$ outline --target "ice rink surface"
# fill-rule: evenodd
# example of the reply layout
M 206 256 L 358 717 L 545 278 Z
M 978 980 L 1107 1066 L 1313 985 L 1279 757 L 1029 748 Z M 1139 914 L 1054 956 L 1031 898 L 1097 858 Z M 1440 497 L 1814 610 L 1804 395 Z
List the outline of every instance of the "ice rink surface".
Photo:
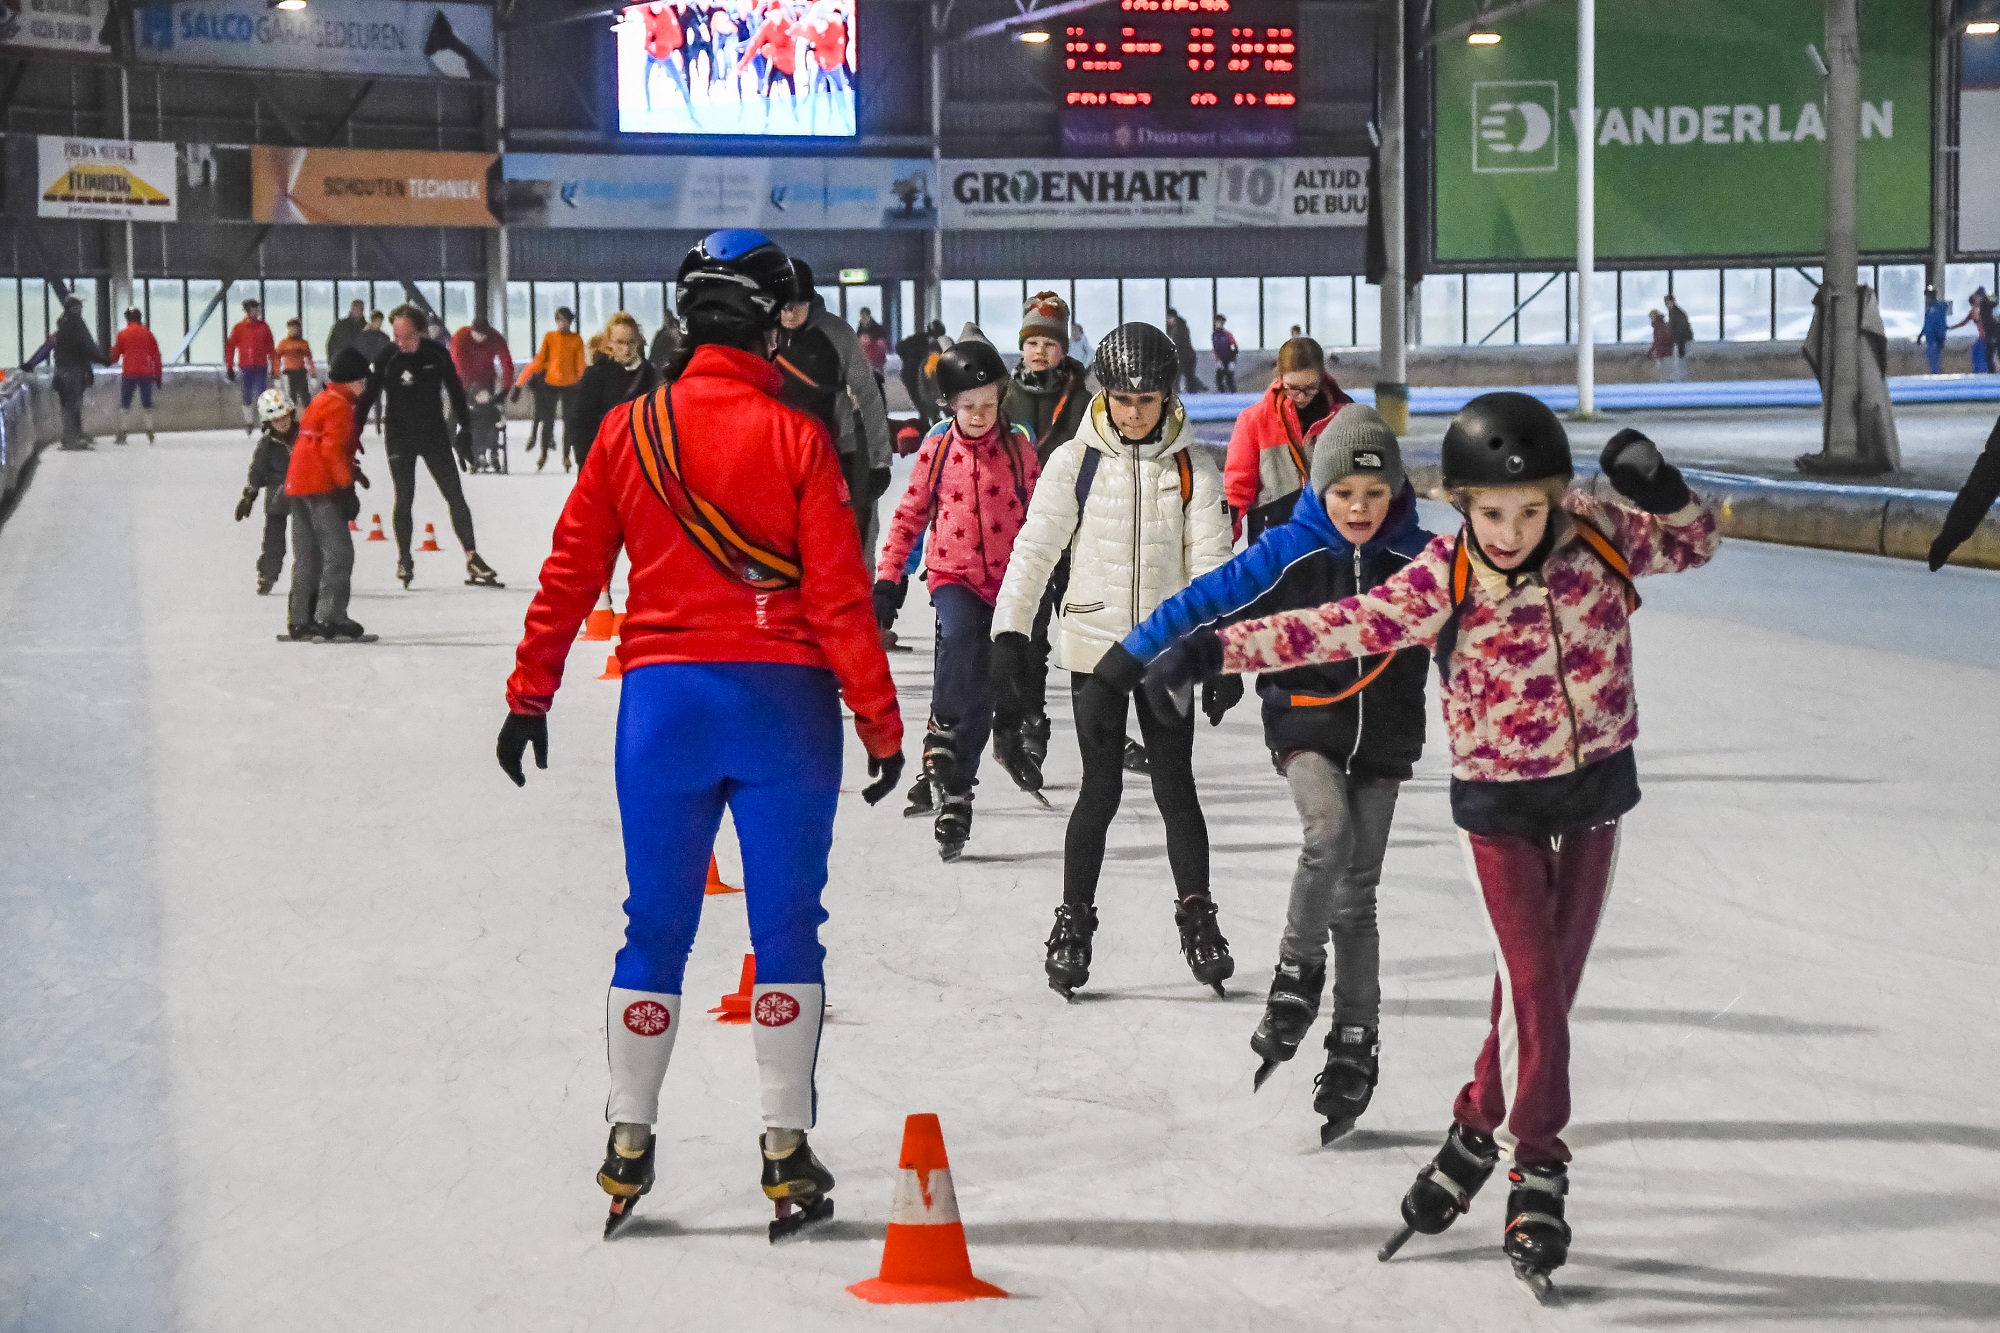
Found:
M 509 588 L 466 589 L 457 553 L 419 556 L 415 591 L 393 584 L 393 545 L 359 544 L 354 615 L 383 638 L 376 646 L 281 645 L 282 601 L 253 596 L 256 522 L 229 522 L 250 443 L 224 432 L 47 456 L 0 543 L 0 1330 L 1141 1330 L 1608 1327 L 1988 1328 L 2000 1321 L 2000 900 L 1994 892 L 2000 577 L 1869 558 L 1736 543 L 1705 572 L 1647 582 L 1637 626 L 1645 800 L 1627 823 L 1619 876 L 1576 1014 L 1569 1310 L 1534 1308 L 1498 1253 L 1505 1185 L 1496 1181 L 1454 1230 L 1377 1264 L 1404 1188 L 1437 1144 L 1481 1035 L 1492 969 L 1448 820 L 1441 738 L 1404 792 L 1382 890 L 1384 1080 L 1361 1129 L 1322 1151 L 1309 1099 L 1325 1023 L 1256 1096 L 1248 1044 L 1274 957 L 1298 827 L 1248 705 L 1197 740 L 1221 920 L 1239 967 L 1226 1003 L 1194 984 L 1178 956 L 1160 828 L 1146 793 L 1129 790 L 1107 861 L 1091 989 L 1066 1007 L 1041 976 L 1065 822 L 988 777 L 965 861 L 940 866 L 926 825 L 846 798 L 835 843 L 818 1152 L 838 1176 L 839 1223 L 817 1242 L 772 1249 L 756 1177 L 757 1096 L 748 1033 L 706 1019 L 747 949 L 741 897 L 709 898 L 663 1112 L 660 1182 L 620 1241 L 602 1243 L 603 1000 L 624 892 L 610 753 L 618 685 L 595 680 L 605 647 L 579 643 L 552 719 L 551 768 L 516 791 L 492 762 L 504 676 L 565 484 L 559 473 L 470 479 L 482 550 Z M 842 1289 L 877 1270 L 904 1115 L 941 1115 L 976 1272 L 1015 1298 L 954 1307 L 872 1308 Z M 928 692 L 928 619 L 916 595 L 901 624 L 920 652 L 895 659 L 908 725 L 920 728 Z M 1050 796 L 1066 809 L 1078 778 L 1068 719 L 1057 707 Z M 371 435 L 365 512 L 389 510 L 386 471 Z M 425 478 L 416 519 L 448 527 Z M 863 785 L 861 749 L 848 745 L 849 793 Z

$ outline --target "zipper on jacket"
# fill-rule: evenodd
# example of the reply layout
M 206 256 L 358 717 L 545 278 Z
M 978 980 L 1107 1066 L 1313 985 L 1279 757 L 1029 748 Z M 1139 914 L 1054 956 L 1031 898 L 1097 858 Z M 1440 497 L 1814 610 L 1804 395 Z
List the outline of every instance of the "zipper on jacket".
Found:
M 1347 764 L 1348 776 L 1352 779 L 1352 766 L 1360 747 L 1365 719 L 1365 704 L 1366 690 L 1362 689 L 1355 696 L 1357 714 L 1354 739 Z M 1357 545 L 1354 550 L 1354 573 L 1357 596 L 1363 589 L 1361 548 Z M 1362 675 L 1360 659 L 1356 659 L 1357 675 Z
M 1553 644 L 1555 651 L 1558 682 L 1568 714 L 1571 730 L 1571 745 L 1573 762 L 1577 768 L 1581 768 L 1580 745 L 1576 712 L 1567 682 L 1563 656 L 1563 647 L 1556 608 L 1545 578 L 1537 574 L 1537 580 L 1542 586 L 1549 617 Z
M 1134 519 L 1132 531 L 1132 576 L 1130 605 L 1131 625 L 1135 628 L 1140 624 L 1140 609 L 1142 572 L 1141 565 L 1142 552 L 1141 531 L 1143 524 L 1142 483 L 1143 461 L 1136 447 L 1129 444 L 1134 482 Z

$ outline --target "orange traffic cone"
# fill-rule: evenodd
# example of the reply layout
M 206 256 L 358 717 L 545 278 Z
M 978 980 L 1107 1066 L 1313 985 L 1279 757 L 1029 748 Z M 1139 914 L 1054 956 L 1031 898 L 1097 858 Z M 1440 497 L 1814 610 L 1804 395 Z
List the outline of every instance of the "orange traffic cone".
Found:
M 381 517 L 378 513 L 372 515 L 372 526 L 365 540 L 371 542 L 379 542 L 388 540 L 383 530 Z
M 596 679 L 601 680 L 622 680 L 622 666 L 616 651 L 608 655 L 604 670 Z
M 442 549 L 437 542 L 433 524 L 426 522 L 422 544 L 417 548 L 419 552 L 440 552 Z
M 1006 1291 L 973 1277 L 938 1116 L 926 1113 L 907 1116 L 899 1167 L 899 1179 L 891 1209 L 880 1275 L 852 1285 L 846 1289 L 865 1300 L 880 1304 L 930 1303 L 1007 1296 Z
M 718 1021 L 724 1023 L 747 1024 L 749 1020 L 756 970 L 754 954 L 745 954 L 743 960 L 738 990 L 721 998 L 717 1007 L 710 1009 L 710 1013 L 719 1015 Z
M 740 888 L 728 884 L 720 877 L 719 869 L 715 858 L 712 853 L 709 859 L 705 895 L 710 896 L 733 894 L 743 892 Z
M 616 618 L 611 597 L 610 589 L 607 585 L 601 594 L 599 605 L 587 615 L 580 638 L 585 641 L 608 641 L 616 637 Z

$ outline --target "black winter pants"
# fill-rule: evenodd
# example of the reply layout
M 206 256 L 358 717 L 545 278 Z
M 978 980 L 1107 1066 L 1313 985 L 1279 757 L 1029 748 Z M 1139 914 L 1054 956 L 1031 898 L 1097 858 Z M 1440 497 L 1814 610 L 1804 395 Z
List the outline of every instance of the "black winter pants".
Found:
M 1093 904 L 1104 855 L 1107 831 L 1122 799 L 1127 708 L 1136 705 L 1140 730 L 1149 755 L 1152 790 L 1165 826 L 1169 862 L 1177 896 L 1207 895 L 1209 884 L 1209 843 L 1191 769 L 1194 717 L 1160 716 L 1142 690 L 1136 700 L 1089 673 L 1072 673 L 1072 705 L 1083 770 L 1081 790 L 1068 825 L 1064 865 L 1064 902 L 1079 906 Z
M 394 489 L 392 522 L 400 558 L 410 557 L 413 524 L 412 511 L 417 462 L 421 457 L 448 506 L 452 528 L 463 549 L 469 553 L 476 549 L 472 516 L 464 496 L 455 455 L 449 443 L 438 442 L 422 446 L 417 452 L 389 452 L 388 461 Z
M 287 547 L 290 505 L 283 503 L 273 505 L 267 502 L 264 513 L 264 526 L 260 555 L 256 566 L 259 577 L 274 583 L 282 573 Z

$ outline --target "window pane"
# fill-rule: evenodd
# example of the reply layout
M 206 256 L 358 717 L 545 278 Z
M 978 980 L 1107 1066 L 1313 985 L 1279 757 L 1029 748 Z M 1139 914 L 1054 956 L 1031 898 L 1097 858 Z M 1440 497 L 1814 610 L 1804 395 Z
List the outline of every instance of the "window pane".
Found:
M 1142 279 L 1123 279 L 1122 320 L 1127 323 L 1144 322 L 1164 331 L 1167 300 L 1165 280 L 1156 278 Z
M 1381 291 L 1378 286 L 1370 285 L 1357 279 L 1353 283 L 1355 310 L 1351 322 L 1356 346 L 1374 346 L 1379 344 L 1381 329 Z
M 1565 308 L 1567 275 L 1543 273 L 1521 273 L 1519 277 L 1520 300 L 1525 303 L 1519 314 L 1519 342 L 1523 344 L 1560 344 L 1569 341 Z
M 232 322 L 226 296 L 225 301 L 212 312 L 201 326 L 190 348 L 189 360 L 197 364 L 220 364 L 227 329 Z M 191 321 L 200 318 L 221 289 L 221 284 L 215 280 L 191 279 L 188 283 L 188 297 L 189 317 Z
M 523 365 L 532 358 L 538 341 L 530 308 L 531 284 L 511 281 L 507 285 L 506 319 L 505 326 L 510 353 L 517 365 Z
M 443 280 L 423 280 L 413 283 L 423 295 L 432 312 L 442 314 L 444 307 Z
M 444 283 L 444 302 L 441 310 L 447 328 L 453 332 L 470 324 L 476 307 L 476 284 L 469 280 L 452 280 Z
M 1072 305 L 1072 320 L 1083 327 L 1087 341 L 1092 348 L 1119 323 L 1119 295 L 1117 279 L 1080 279 L 1075 282 L 1075 298 Z M 1072 354 L 1082 356 L 1073 345 Z
M 1420 284 L 1422 343 L 1426 345 L 1443 345 L 1462 344 L 1465 340 L 1463 309 L 1463 275 L 1453 274 L 1425 275 Z
M 1326 348 L 1353 346 L 1352 278 L 1342 277 L 1313 277 L 1308 279 L 1308 327 L 1310 334 Z
M 1213 304 L 1213 284 L 1209 278 L 1175 278 L 1168 281 L 1167 302 L 1188 324 L 1192 340 L 1198 353 L 1209 350 L 1209 332 L 1212 326 Z
M 163 359 L 171 359 L 186 331 L 186 316 L 183 285 L 180 279 L 149 279 L 146 284 L 146 305 L 149 312 L 148 325 L 160 346 Z
M 620 295 L 617 282 L 586 282 L 578 284 L 578 330 L 587 340 L 601 333 L 610 316 L 618 311 Z
M 1516 302 L 1513 274 L 1466 274 L 1466 328 L 1463 341 L 1469 344 L 1494 346 L 1511 344 L 1516 341 L 1511 313 Z
M 1025 298 L 1020 280 L 979 280 L 977 284 L 977 323 L 996 347 L 1006 348 L 1012 345 L 1012 333 L 1018 331 L 1018 321 Z
M 947 337 L 956 340 L 965 323 L 975 321 L 975 284 L 969 280 L 947 279 L 940 282 L 940 309 L 939 320 L 944 324 Z
M 343 318 L 347 316 L 350 303 L 356 300 L 362 301 L 364 320 L 371 305 L 371 294 L 369 282 L 354 280 L 337 280 L 334 284 L 335 293 L 334 297 L 336 317 Z
M 1765 340 L 1772 338 L 1770 311 L 1771 275 L 1770 269 L 1738 269 L 1723 271 L 1723 338 L 1734 341 Z
M 19 279 L 0 277 L 0 368 L 10 373 L 30 355 L 34 349 L 21 347 L 19 308 Z
M 305 338 L 314 345 L 316 357 L 322 355 L 326 339 L 337 316 L 334 304 L 334 283 L 328 280 L 309 280 L 302 282 L 301 317 L 304 322 Z
M 1878 271 L 1878 296 L 1886 333 L 1890 339 L 1916 338 L 1922 324 L 1924 280 L 1925 271 L 1923 265 L 1882 265 Z
M 1805 338 L 1811 322 L 1816 284 L 1821 275 L 1817 266 L 1798 268 L 1787 266 L 1777 270 L 1777 325 L 1775 337 L 1787 340 Z
M 1215 313 L 1226 318 L 1226 326 L 1237 340 L 1240 350 L 1251 350 L 1261 346 L 1259 279 L 1254 278 L 1221 278 L 1216 281 Z
M 1275 349 L 1292 336 L 1304 336 L 1306 319 L 1306 283 L 1303 276 L 1263 278 L 1264 332 L 1263 346 Z
M 1622 273 L 1622 317 L 1620 323 L 1620 341 L 1650 343 L 1652 335 L 1650 311 L 1659 310 L 1664 315 L 1664 299 L 1667 289 L 1667 277 L 1665 271 L 1627 271 Z
M 900 341 L 922 326 L 921 311 L 917 297 L 916 282 L 907 279 L 900 282 L 899 297 L 898 326 L 892 332 L 892 341 Z
M 648 349 L 665 319 L 665 303 L 663 283 L 656 282 L 626 282 L 623 286 L 624 309 L 638 320 Z
M 884 312 L 882 288 L 877 284 L 847 286 L 843 290 L 849 324 L 858 328 L 864 308 L 879 325 L 883 322 Z M 988 332 L 997 347 L 1004 349 L 1011 345 L 1010 326 L 1003 324 L 999 329 Z
M 1703 270 L 1676 271 L 1673 276 L 1673 294 L 1689 318 L 1695 339 L 1699 341 L 1714 341 L 1720 338 L 1719 271 Z
M 542 337 L 555 328 L 555 312 L 560 309 L 570 310 L 573 319 L 575 314 L 576 292 L 574 284 L 566 282 L 535 282 L 533 286 L 534 320 L 532 347 L 539 348 Z M 533 353 L 531 348 L 529 355 L 531 360 Z
M 300 317 L 298 283 L 289 279 L 271 279 L 264 282 L 265 319 L 272 329 L 274 338 L 284 338 L 287 333 L 285 325 L 288 320 Z

